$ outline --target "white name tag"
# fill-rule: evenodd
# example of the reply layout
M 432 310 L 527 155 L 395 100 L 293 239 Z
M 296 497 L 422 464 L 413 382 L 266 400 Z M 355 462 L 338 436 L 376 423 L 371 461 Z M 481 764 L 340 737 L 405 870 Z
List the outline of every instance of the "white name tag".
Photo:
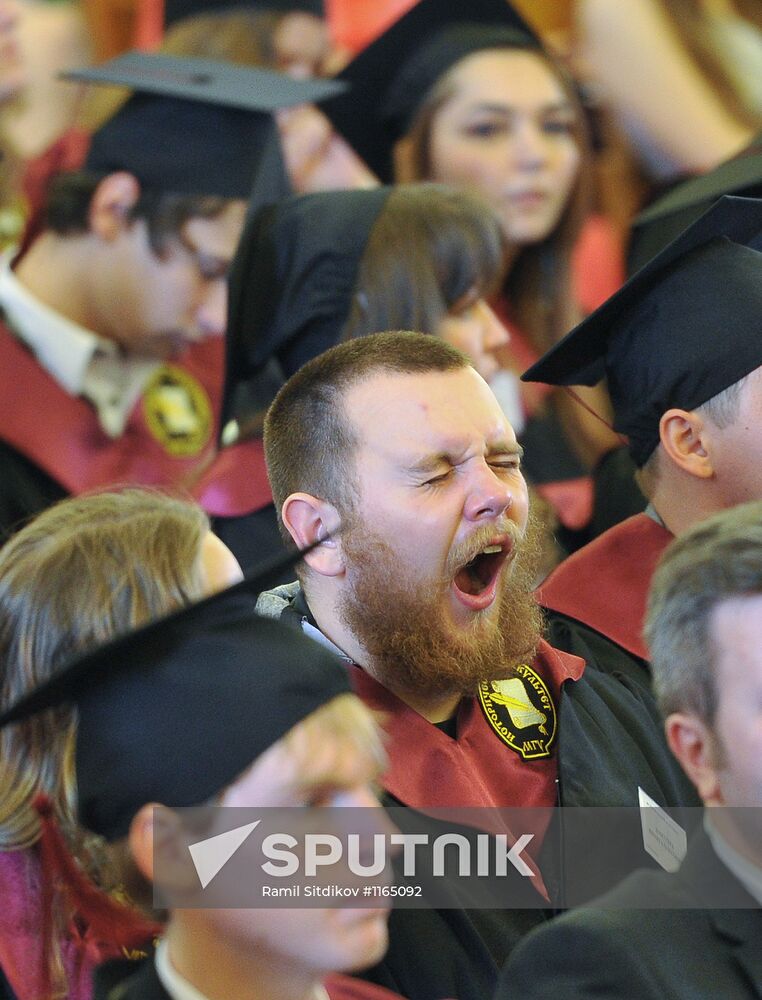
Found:
M 674 872 L 680 867 L 687 850 L 687 836 L 685 830 L 669 816 L 665 810 L 639 786 L 638 792 L 644 849 L 665 871 Z

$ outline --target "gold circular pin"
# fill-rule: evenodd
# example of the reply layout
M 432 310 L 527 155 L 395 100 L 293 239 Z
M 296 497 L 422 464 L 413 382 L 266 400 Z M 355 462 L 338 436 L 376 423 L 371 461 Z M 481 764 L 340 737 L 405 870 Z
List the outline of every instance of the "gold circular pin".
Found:
M 177 457 L 192 457 L 198 455 L 210 440 L 213 428 L 213 415 L 210 401 L 202 385 L 185 370 L 174 365 L 163 365 L 153 374 L 146 387 L 143 398 L 144 415 L 148 429 L 168 454 Z
M 513 678 L 481 683 L 479 687 L 479 700 L 486 719 L 500 739 L 525 760 L 549 757 L 556 734 L 557 724 L 556 710 L 548 688 L 540 676 L 528 665 L 522 664 L 517 667 Z

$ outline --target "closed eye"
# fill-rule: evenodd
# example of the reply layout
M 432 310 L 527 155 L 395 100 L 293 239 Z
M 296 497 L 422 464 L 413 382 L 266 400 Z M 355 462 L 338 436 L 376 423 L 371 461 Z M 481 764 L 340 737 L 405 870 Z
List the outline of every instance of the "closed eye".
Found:
M 453 469 L 446 470 L 447 471 L 428 479 L 421 484 L 423 486 L 436 486 L 446 481 L 451 476 Z

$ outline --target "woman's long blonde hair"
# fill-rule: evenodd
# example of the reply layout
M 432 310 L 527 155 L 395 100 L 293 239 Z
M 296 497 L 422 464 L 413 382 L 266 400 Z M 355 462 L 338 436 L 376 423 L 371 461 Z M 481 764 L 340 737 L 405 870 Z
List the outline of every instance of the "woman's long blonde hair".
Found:
M 200 549 L 209 525 L 205 513 L 195 506 L 148 491 L 129 490 L 67 499 L 42 513 L 0 549 L 0 707 L 4 709 L 47 678 L 73 656 L 202 595 Z M 32 802 L 40 791 L 49 797 L 64 835 L 75 837 L 74 720 L 72 711 L 63 707 L 0 730 L 0 850 L 30 848 L 40 836 L 40 821 Z

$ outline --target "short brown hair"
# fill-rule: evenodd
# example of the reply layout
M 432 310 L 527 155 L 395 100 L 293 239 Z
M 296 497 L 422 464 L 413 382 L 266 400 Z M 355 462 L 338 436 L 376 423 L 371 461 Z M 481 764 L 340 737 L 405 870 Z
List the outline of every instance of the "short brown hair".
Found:
M 265 457 L 275 504 L 284 540 L 289 537 L 280 520 L 282 504 L 293 492 L 306 492 L 333 504 L 342 512 L 351 511 L 355 494 L 352 488 L 352 458 L 359 442 L 344 413 L 343 398 L 349 388 L 381 372 L 406 374 L 457 371 L 471 364 L 464 354 L 438 338 L 407 331 L 398 331 L 370 335 L 339 344 L 308 362 L 292 376 L 280 390 L 267 413 L 264 430 Z
M 149 191 L 142 193 L 129 213 L 130 221 L 141 219 L 145 221 L 152 250 L 159 257 L 166 249 L 167 242 L 178 235 L 185 224 L 193 218 L 213 219 L 222 214 L 229 204 L 229 200 L 216 195 L 193 195 Z M 60 236 L 70 236 L 88 232 L 90 204 L 98 186 L 107 175 L 85 171 L 62 173 L 52 180 L 48 194 L 45 215 L 45 226 Z
M 755 501 L 728 509 L 695 526 L 671 544 L 662 559 L 652 581 L 644 632 L 650 650 L 655 693 L 664 715 L 678 711 L 693 712 L 709 726 L 713 724 L 717 706 L 715 667 L 718 654 L 712 631 L 713 613 L 722 602 L 735 598 L 762 594 L 762 501 Z

